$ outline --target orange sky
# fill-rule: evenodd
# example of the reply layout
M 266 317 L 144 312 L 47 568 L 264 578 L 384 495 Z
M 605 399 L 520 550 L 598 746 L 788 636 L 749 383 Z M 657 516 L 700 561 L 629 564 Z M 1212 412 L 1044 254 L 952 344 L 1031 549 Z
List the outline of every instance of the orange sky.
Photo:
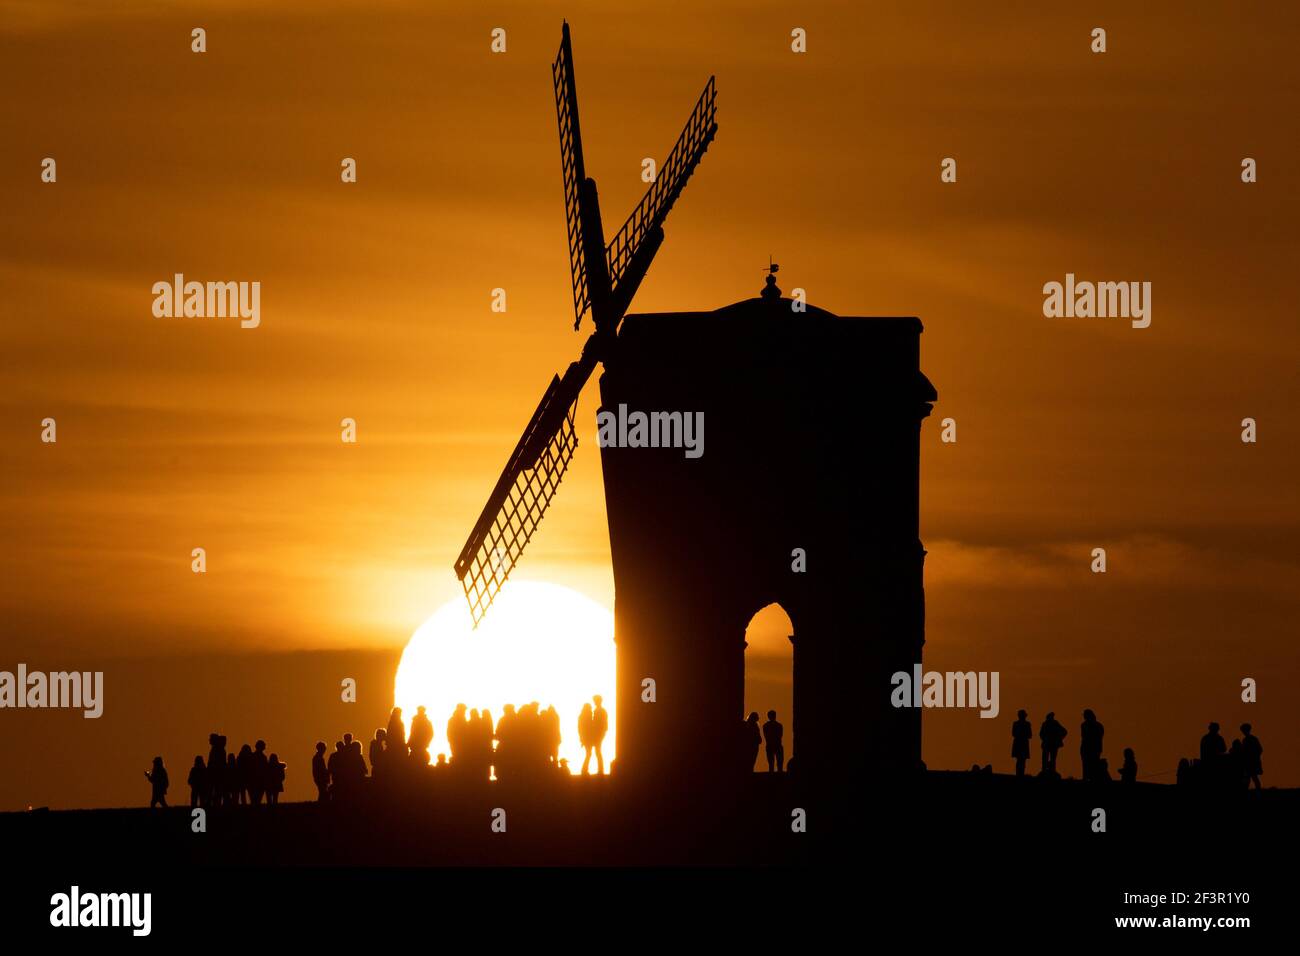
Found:
M 0 309 L 0 524 L 1 670 L 128 658 L 169 662 L 308 649 L 393 653 L 425 617 L 460 590 L 450 567 L 543 386 L 575 355 L 550 70 L 563 16 L 572 23 L 586 153 L 610 234 L 642 193 L 641 158 L 663 158 L 710 72 L 719 78 L 719 136 L 668 222 L 667 240 L 635 302 L 635 311 L 713 308 L 757 293 L 769 252 L 812 303 L 842 314 L 920 316 L 923 366 L 941 397 L 922 434 L 922 535 L 927 548 L 927 668 L 1000 670 L 1003 714 L 994 722 L 956 711 L 925 714 L 930 766 L 1006 765 L 1014 709 L 1054 710 L 1073 730 L 1085 705 L 1106 723 L 1108 756 L 1134 745 L 1143 775 L 1169 772 L 1210 721 L 1256 723 L 1269 784 L 1300 785 L 1300 761 L 1283 735 L 1300 724 L 1296 691 L 1298 370 L 1295 290 L 1300 14 L 1263 5 L 1099 4 L 1085 13 L 1017 3 L 999 12 L 957 4 L 619 4 L 235 3 L 0 2 Z M 519 574 L 570 585 L 609 605 L 613 600 L 591 390 L 580 405 L 582 449 Z M 1069 272 L 1081 278 L 1153 282 L 1153 324 L 1138 331 L 1123 321 L 1043 318 L 1041 286 Z M 153 318 L 151 286 L 178 271 L 193 279 L 261 281 L 262 322 Z M 145 717 L 116 731 L 123 761 L 145 762 L 155 749 Z M 15 757 L 60 778 L 33 743 L 4 734 Z M 105 783 L 106 803 L 138 798 L 132 772 Z M 75 754 L 88 737 L 59 717 L 61 747 Z M 27 803 L 28 791 L 0 781 L 0 809 Z M 1109 573 L 1089 574 L 1089 551 L 1108 548 Z M 1090 54 L 1088 32 L 1106 26 L 1110 52 Z M 958 444 L 938 443 L 941 417 L 958 420 Z M 1243 416 L 1259 420 L 1259 444 L 1238 441 Z M 1241 157 L 1258 159 L 1259 183 L 1240 183 Z M 358 159 L 358 184 L 339 183 L 342 157 Z M 1238 701 L 1245 676 L 1260 681 L 1259 704 Z M 43 417 L 58 419 L 58 445 L 38 441 Z M 341 418 L 357 419 L 359 444 L 339 442 Z M 939 183 L 942 157 L 958 159 L 958 183 Z M 190 53 L 191 27 L 208 29 L 208 53 Z M 208 574 L 190 573 L 190 549 L 207 548 Z M 57 158 L 58 184 L 38 181 L 43 157 Z M 494 26 L 507 28 L 508 53 L 488 52 Z M 788 50 L 794 26 L 808 30 L 808 54 Z M 489 311 L 492 288 L 507 289 L 508 312 Z M 37 783 L 37 802 L 60 803 L 59 791 Z M 107 703 L 129 693 L 108 672 Z

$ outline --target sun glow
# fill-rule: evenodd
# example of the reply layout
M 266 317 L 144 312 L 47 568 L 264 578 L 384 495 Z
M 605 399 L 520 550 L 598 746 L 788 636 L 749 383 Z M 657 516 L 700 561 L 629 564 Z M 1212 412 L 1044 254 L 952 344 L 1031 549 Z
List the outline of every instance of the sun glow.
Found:
M 423 705 L 432 720 L 435 734 L 430 753 L 448 752 L 446 724 L 457 704 L 490 710 L 494 721 L 499 720 L 504 703 L 519 706 L 537 700 L 543 709 L 553 704 L 560 715 L 562 738 L 560 753 L 575 774 L 580 769 L 584 753 L 578 741 L 577 722 L 582 705 L 598 694 L 609 714 L 609 732 L 602 747 L 607 773 L 613 757 L 616 721 L 615 660 L 612 612 L 578 593 L 562 586 L 542 582 L 512 581 L 503 589 L 478 629 L 474 631 L 466 601 L 458 598 L 442 606 L 415 631 L 402 654 L 395 681 L 395 705 L 401 707 L 407 728 L 418 706 Z

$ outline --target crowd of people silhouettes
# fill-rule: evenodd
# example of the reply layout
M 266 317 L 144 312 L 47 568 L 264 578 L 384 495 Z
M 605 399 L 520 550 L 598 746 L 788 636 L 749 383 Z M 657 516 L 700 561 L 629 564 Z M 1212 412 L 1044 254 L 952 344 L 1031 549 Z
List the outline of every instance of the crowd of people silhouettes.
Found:
M 243 744 L 238 754 L 227 753 L 227 737 L 213 732 L 209 737 L 209 751 L 206 761 L 202 755 L 196 755 L 187 779 L 191 807 L 211 807 L 262 804 L 277 804 L 284 789 L 287 767 L 273 751 L 268 756 L 266 741 L 259 739 L 253 745 Z
M 552 771 L 569 773 L 568 761 L 559 755 L 562 740 L 561 719 L 553 705 L 543 710 L 537 701 L 518 706 L 505 704 L 501 717 L 495 723 L 489 709 L 470 709 L 463 703 L 456 706 L 446 725 L 447 753 L 439 753 L 435 761 L 429 751 L 435 734 L 425 707 L 418 707 L 407 736 L 400 706 L 392 709 L 387 727 L 377 729 L 369 749 L 372 778 L 381 781 L 432 766 L 435 771 L 451 771 L 466 779 L 520 779 Z M 601 748 L 608 729 L 608 715 L 598 694 L 584 706 L 578 720 L 578 735 L 586 754 L 581 773 L 588 774 L 592 751 L 597 755 L 598 773 L 605 773 Z M 322 773 L 313 773 L 320 800 L 328 800 L 337 788 L 337 778 L 327 765 Z
M 346 801 L 361 793 L 369 780 L 381 783 L 426 770 L 453 772 L 466 779 L 524 779 L 551 772 L 570 773 L 567 760 L 560 757 L 561 720 L 553 705 L 542 710 L 536 701 L 517 707 L 507 703 L 495 724 L 490 712 L 458 704 L 445 727 L 449 753 L 430 754 L 435 731 L 423 705 L 417 708 L 408 736 L 399 706 L 392 709 L 387 727 L 377 729 L 366 753 L 351 733 L 345 733 L 328 756 L 325 741 L 317 742 L 311 766 L 319 802 Z M 277 804 L 284 789 L 287 767 L 262 739 L 242 746 L 238 754 L 227 753 L 227 737 L 211 733 L 207 758 L 196 754 L 187 779 L 191 807 Z M 1176 784 L 1214 789 L 1261 789 L 1262 746 L 1249 723 L 1241 724 L 1242 737 L 1227 745 L 1216 722 L 1200 740 L 1199 757 L 1179 760 Z M 768 710 L 766 723 L 754 711 L 742 722 L 736 750 L 738 765 L 752 771 L 763 749 L 769 773 L 785 773 L 784 729 L 775 710 Z M 576 730 L 585 754 L 580 773 L 588 776 L 594 754 L 597 774 L 605 774 L 602 746 L 608 730 L 608 714 L 599 695 L 582 707 Z M 1112 779 L 1103 748 L 1105 729 L 1091 709 L 1084 709 L 1080 729 L 1080 763 L 1084 782 L 1104 782 Z M 1039 778 L 1059 778 L 1056 761 L 1069 731 L 1048 711 L 1038 731 L 1041 756 Z M 1012 755 L 1017 778 L 1025 777 L 1034 735 L 1026 710 L 1021 709 L 1012 725 Z M 169 776 L 160 755 L 144 775 L 151 785 L 150 807 L 166 807 Z M 1118 773 L 1121 783 L 1136 783 L 1138 768 L 1133 748 L 1126 748 Z
M 1222 737 L 1218 722 L 1211 722 L 1200 741 L 1199 757 L 1180 759 L 1176 778 L 1179 785 L 1201 787 L 1206 789 L 1247 790 L 1253 785 L 1256 790 L 1262 789 L 1262 744 L 1254 734 L 1250 723 L 1240 724 L 1241 737 L 1228 746 Z
M 553 706 L 542 709 L 537 701 L 520 706 L 506 705 L 500 720 L 494 723 L 491 713 L 457 705 L 447 724 L 448 753 L 439 753 L 435 762 L 430 753 L 435 731 L 424 706 L 418 707 L 407 734 L 400 707 L 393 708 L 387 727 L 377 729 L 366 753 L 352 733 L 345 733 L 328 755 L 326 742 L 317 742 L 311 762 L 312 778 L 321 802 L 351 800 L 372 782 L 381 784 L 429 769 L 452 772 L 466 779 L 522 779 L 549 772 L 569 773 L 568 761 L 559 755 L 562 738 L 560 716 Z M 192 807 L 276 804 L 284 789 L 287 767 L 274 752 L 267 755 L 265 740 L 243 745 L 238 755 L 226 753 L 227 737 L 213 732 L 207 758 L 197 754 L 187 780 Z M 595 754 L 598 775 L 606 771 L 602 747 L 610 723 L 600 695 L 584 706 L 578 719 L 578 736 L 586 755 L 580 773 L 588 775 L 591 756 Z M 152 770 L 144 772 L 151 785 L 151 806 L 167 806 L 168 775 L 161 757 L 154 757 Z
M 1199 758 L 1185 758 L 1180 761 L 1176 778 L 1178 784 L 1230 789 L 1261 788 L 1259 776 L 1262 772 L 1262 746 L 1248 723 L 1240 725 L 1243 737 L 1228 747 L 1219 732 L 1219 725 L 1211 722 L 1208 732 L 1201 738 Z M 1091 709 L 1084 709 L 1080 729 L 1080 757 L 1083 781 L 1104 782 L 1112 779 L 1107 761 L 1103 756 L 1104 727 Z M 1049 711 L 1038 731 L 1041 751 L 1040 778 L 1058 778 L 1057 757 L 1069 732 Z M 1030 760 L 1033 731 L 1027 712 L 1021 709 L 1013 723 L 1011 756 L 1015 761 L 1016 777 L 1025 777 L 1026 763 Z M 1118 773 L 1120 782 L 1130 784 L 1137 781 L 1138 767 L 1134 750 L 1127 747 Z
M 209 736 L 209 756 L 196 755 L 186 781 L 190 791 L 190 807 L 211 807 L 260 804 L 264 799 L 269 804 L 277 804 L 284 789 L 287 767 L 274 752 L 267 756 L 265 740 L 257 740 L 253 746 L 244 743 L 238 755 L 226 753 L 226 736 L 214 733 Z M 170 782 L 162 757 L 153 758 L 152 770 L 144 773 L 151 786 L 151 806 L 167 807 L 166 796 Z
M 1084 709 L 1080 732 L 1080 753 L 1082 777 L 1086 781 L 1093 782 L 1111 779 L 1108 762 L 1102 755 L 1103 750 L 1104 728 L 1091 709 Z M 1058 778 L 1057 759 L 1069 731 L 1055 718 L 1054 712 L 1048 712 L 1038 731 L 1041 753 L 1040 778 Z M 1025 777 L 1026 765 L 1031 757 L 1033 730 L 1026 711 L 1018 710 L 1016 721 L 1012 725 L 1012 746 L 1011 755 L 1015 761 L 1017 778 Z M 1136 763 L 1133 750 L 1125 749 L 1125 762 L 1120 771 L 1121 780 L 1131 782 L 1136 780 Z

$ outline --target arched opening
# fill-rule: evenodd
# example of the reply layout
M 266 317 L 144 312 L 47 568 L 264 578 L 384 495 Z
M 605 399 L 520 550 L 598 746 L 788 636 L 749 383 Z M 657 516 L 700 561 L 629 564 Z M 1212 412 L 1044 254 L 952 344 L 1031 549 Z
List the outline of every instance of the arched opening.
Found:
M 779 604 L 773 603 L 759 610 L 747 625 L 745 636 L 744 687 L 744 717 L 757 712 L 760 728 L 768 722 L 768 711 L 776 711 L 776 721 L 782 726 L 783 758 L 787 766 L 794 752 L 793 713 L 794 687 L 793 625 L 789 616 Z M 768 768 L 765 744 L 760 744 L 753 770 L 766 772 Z

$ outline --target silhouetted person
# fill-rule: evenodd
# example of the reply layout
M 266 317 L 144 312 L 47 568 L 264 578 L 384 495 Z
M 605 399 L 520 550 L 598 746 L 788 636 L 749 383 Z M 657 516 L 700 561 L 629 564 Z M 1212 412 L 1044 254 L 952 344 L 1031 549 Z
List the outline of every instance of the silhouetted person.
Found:
M 753 773 L 763 741 L 758 712 L 751 712 L 744 723 L 743 752 L 746 761 L 744 765 L 746 773 Z
M 1039 775 L 1047 777 L 1058 775 L 1056 769 L 1057 756 L 1068 733 L 1063 725 L 1056 720 L 1053 712 L 1048 712 L 1039 730 L 1039 736 L 1042 753 L 1042 767 Z
M 1236 790 L 1249 789 L 1249 780 L 1246 770 L 1243 750 L 1240 740 L 1233 740 L 1224 763 L 1225 771 L 1225 781 L 1230 789 Z
M 1030 748 L 1033 735 L 1032 725 L 1027 719 L 1027 712 L 1023 709 L 1018 711 L 1018 719 L 1013 723 L 1012 730 L 1013 743 L 1010 755 L 1016 760 L 1016 777 L 1023 777 L 1026 763 L 1030 756 Z
M 1080 752 L 1082 768 L 1082 776 L 1085 781 L 1096 781 L 1108 778 L 1108 774 L 1103 775 L 1100 763 L 1103 747 L 1104 726 L 1097 720 L 1093 711 L 1085 708 L 1081 728 Z
M 562 740 L 561 724 L 558 712 L 553 705 L 549 705 L 543 715 L 543 723 L 547 762 L 553 767 L 558 767 L 559 755 L 559 750 Z
M 477 725 L 473 727 L 471 736 L 474 753 L 472 768 L 474 776 L 478 779 L 490 778 L 494 757 L 494 724 L 490 709 L 484 708 L 480 713 Z
M 516 711 L 515 733 L 517 764 L 530 773 L 535 769 L 540 743 L 538 731 L 537 704 L 530 702 L 519 706 Z
M 287 765 L 279 761 L 278 754 L 272 753 L 269 758 L 267 775 L 267 803 L 273 805 L 278 803 L 279 795 L 283 792 L 287 769 Z
M 223 772 L 227 764 L 226 745 L 227 737 L 212 732 L 209 736 L 210 749 L 206 763 L 207 768 L 211 768 L 212 772 L 207 774 L 206 785 L 208 789 L 208 803 L 212 806 L 220 805 L 226 789 L 222 780 Z
M 774 709 L 767 712 L 768 719 L 763 725 L 762 730 L 769 772 L 784 773 L 784 764 L 783 727 L 776 719 L 777 715 Z
M 417 764 L 428 764 L 428 749 L 433 739 L 434 733 L 431 721 L 426 714 L 425 706 L 418 706 L 417 713 L 411 723 L 411 729 L 408 744 L 410 752 Z
M 326 763 L 325 754 L 327 748 L 325 742 L 321 741 L 316 744 L 315 753 L 312 759 L 312 774 L 313 782 L 318 791 L 318 802 L 327 802 L 330 782 L 330 774 Z
M 1224 776 L 1223 769 L 1224 758 L 1227 750 L 1226 743 L 1220 734 L 1218 722 L 1211 722 L 1208 727 L 1208 731 L 1200 740 L 1200 782 L 1212 786 L 1222 781 Z
M 1226 752 L 1226 745 L 1220 733 L 1220 725 L 1216 722 L 1211 722 L 1208 726 L 1208 731 L 1200 740 L 1200 758 L 1203 765 L 1212 762 Z
M 578 719 L 578 734 L 580 744 L 584 750 L 585 756 L 581 770 L 582 775 L 589 775 L 589 766 L 593 745 L 593 735 L 592 731 L 593 713 L 591 704 L 583 703 Z
M 1124 761 L 1119 771 L 1120 781 L 1125 784 L 1131 784 L 1135 783 L 1137 779 L 1138 767 L 1136 762 L 1134 750 L 1131 748 L 1125 748 L 1123 752 L 1124 757 Z
M 1262 773 L 1262 745 L 1256 736 L 1252 735 L 1252 724 L 1244 723 L 1239 727 L 1243 735 L 1241 742 L 1244 771 L 1247 778 L 1247 790 L 1252 783 L 1257 790 L 1261 790 L 1262 786 L 1259 778 Z
M 604 768 L 602 748 L 603 741 L 608 731 L 608 713 L 603 707 L 603 698 L 599 694 L 592 697 L 594 706 L 592 713 L 592 736 L 593 746 L 597 760 L 597 773 L 603 776 Z
M 475 708 L 470 710 L 465 718 L 462 726 L 458 728 L 461 770 L 469 773 L 470 777 L 478 777 L 478 763 L 481 745 L 480 736 L 482 732 L 484 716 L 487 709 L 482 712 Z
M 234 806 L 240 802 L 240 786 L 236 755 L 230 752 L 227 757 L 227 762 L 222 783 L 225 796 L 225 805 Z
M 258 739 L 255 744 L 249 763 L 249 777 L 248 786 L 252 803 L 256 806 L 260 804 L 267 789 L 268 763 L 266 752 L 266 744 L 264 740 Z
M 386 752 L 386 729 L 378 727 L 369 745 L 368 754 L 371 768 L 372 776 L 378 779 L 386 775 L 389 768 L 385 760 Z
M 169 779 L 161 756 L 155 756 L 152 763 L 152 771 L 145 771 L 144 775 L 151 784 L 151 793 L 150 810 L 159 804 L 163 809 L 167 807 L 165 796 L 169 786 Z
M 366 774 L 366 766 L 360 742 L 349 732 L 343 735 L 343 740 L 336 743 L 336 752 L 326 764 L 331 776 L 331 794 L 335 800 L 350 801 L 357 797 L 363 787 Z
M 508 771 L 514 777 L 534 775 L 539 754 L 540 744 L 537 725 L 538 721 L 534 703 L 527 703 L 516 708 L 508 727 L 508 734 L 506 740 L 508 747 Z
M 494 754 L 493 764 L 498 781 L 509 775 L 514 769 L 516 758 L 516 721 L 517 717 L 514 705 L 508 703 L 503 706 L 502 715 L 498 722 L 494 736 L 497 744 Z
M 535 776 L 545 770 L 548 764 L 549 734 L 546 718 L 541 714 L 539 701 L 531 701 L 521 709 L 525 759 L 528 772 Z
M 207 786 L 204 761 L 202 755 L 196 755 L 194 764 L 189 773 L 187 781 L 190 791 L 190 806 L 193 808 L 205 805 L 210 798 Z
M 345 796 L 348 785 L 347 776 L 345 772 L 345 746 L 343 741 L 336 741 L 335 752 L 330 755 L 327 762 L 327 770 L 330 780 L 330 792 L 332 800 Z
M 352 778 L 352 788 L 354 792 L 359 792 L 367 776 L 368 770 L 360 741 L 353 739 L 348 744 L 348 759 L 347 766 Z M 351 735 L 345 734 L 345 742 Z
M 462 763 L 461 770 L 467 769 L 464 765 L 469 742 L 470 724 L 466 704 L 458 703 L 448 721 L 446 732 L 451 761 L 454 765 L 459 759 Z
M 1191 762 L 1186 758 L 1181 758 L 1178 765 L 1176 773 L 1176 784 L 1180 786 L 1186 786 L 1192 784 L 1192 777 Z
M 391 754 L 396 758 L 393 764 L 394 768 L 404 762 L 408 752 L 405 726 L 402 720 L 402 711 L 400 707 L 394 707 L 391 712 L 386 732 L 386 754 Z
M 507 726 L 508 732 L 506 740 L 508 747 L 508 770 L 513 774 L 517 774 L 526 768 L 529 761 L 529 741 L 530 731 L 526 704 L 515 707 Z
M 250 745 L 244 743 L 241 747 L 237 760 L 237 781 L 239 788 L 239 803 L 244 804 L 251 804 L 251 790 L 253 774 L 252 763 L 252 749 Z

